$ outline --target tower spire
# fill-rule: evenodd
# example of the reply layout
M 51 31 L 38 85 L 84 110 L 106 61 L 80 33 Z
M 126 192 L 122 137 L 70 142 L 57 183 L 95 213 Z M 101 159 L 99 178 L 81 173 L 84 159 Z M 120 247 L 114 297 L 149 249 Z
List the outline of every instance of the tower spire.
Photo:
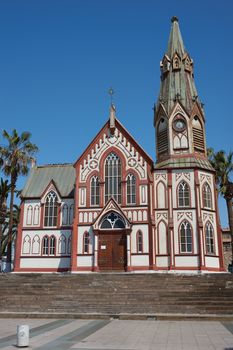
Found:
M 172 17 L 171 22 L 172 22 L 167 51 L 160 64 L 161 70 L 161 82 L 159 98 L 157 105 L 162 103 L 168 115 L 178 99 L 184 107 L 189 112 L 192 110 L 193 104 L 198 98 L 197 92 L 193 76 L 193 62 L 185 48 L 179 26 L 178 17 Z
M 204 113 L 196 89 L 193 74 L 193 61 L 185 48 L 179 26 L 178 17 L 172 17 L 171 22 L 171 28 L 167 50 L 160 64 L 161 72 L 161 79 L 160 92 L 157 103 L 154 110 L 154 125 L 156 128 L 156 146 L 158 162 L 162 164 L 162 161 L 182 156 L 183 155 L 193 157 L 206 157 L 205 126 L 205 122 Z

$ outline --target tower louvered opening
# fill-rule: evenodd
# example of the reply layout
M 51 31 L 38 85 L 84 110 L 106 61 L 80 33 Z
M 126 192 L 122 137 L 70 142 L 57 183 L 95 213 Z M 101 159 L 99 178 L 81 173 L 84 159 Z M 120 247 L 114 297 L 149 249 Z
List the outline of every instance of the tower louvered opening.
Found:
M 162 153 L 167 151 L 168 149 L 168 132 L 167 123 L 164 118 L 161 118 L 161 119 L 158 125 L 157 140 L 157 147 L 158 153 Z
M 204 134 L 202 126 L 198 117 L 196 115 L 193 120 L 193 140 L 194 150 L 200 151 L 204 152 L 205 148 L 204 138 Z

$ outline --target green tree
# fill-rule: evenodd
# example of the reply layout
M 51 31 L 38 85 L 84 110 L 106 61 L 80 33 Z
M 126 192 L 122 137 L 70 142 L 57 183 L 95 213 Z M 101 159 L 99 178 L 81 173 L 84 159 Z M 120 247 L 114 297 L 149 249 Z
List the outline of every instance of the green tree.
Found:
M 0 146 L 0 165 L 5 175 L 9 177 L 10 181 L 10 193 L 9 216 L 8 234 L 7 245 L 7 262 L 11 263 L 12 240 L 14 220 L 14 195 L 15 193 L 17 180 L 20 175 L 27 175 L 29 170 L 29 166 L 34 154 L 38 151 L 37 146 L 30 141 L 31 135 L 29 132 L 23 132 L 20 136 L 17 131 L 14 129 L 10 135 L 5 129 L 3 132 L 3 137 L 7 142 L 7 146 Z
M 232 237 L 232 261 L 233 259 L 233 184 L 231 181 L 231 175 L 233 171 L 233 152 L 230 151 L 227 155 L 223 150 L 216 152 L 212 149 L 208 149 L 208 157 L 211 164 L 216 172 L 216 180 L 218 187 L 219 192 L 224 198 L 226 202 L 228 215 L 228 219 L 230 230 Z
M 0 183 L 0 273 L 2 270 L 2 262 L 3 244 L 2 246 L 3 240 L 3 228 L 5 228 L 6 219 L 7 213 L 7 201 L 8 195 L 10 191 L 10 185 L 8 184 L 8 180 L 3 180 L 3 178 L 1 178 Z

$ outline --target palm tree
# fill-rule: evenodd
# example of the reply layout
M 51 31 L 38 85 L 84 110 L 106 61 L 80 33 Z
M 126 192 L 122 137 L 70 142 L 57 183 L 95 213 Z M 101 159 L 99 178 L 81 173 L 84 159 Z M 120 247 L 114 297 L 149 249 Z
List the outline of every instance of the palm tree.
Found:
M 7 262 L 11 264 L 11 255 L 13 222 L 14 202 L 14 195 L 15 193 L 17 180 L 20 175 L 27 175 L 29 170 L 29 165 L 34 155 L 38 149 L 36 145 L 30 142 L 31 134 L 28 132 L 23 132 L 20 136 L 17 131 L 14 129 L 10 135 L 5 129 L 3 132 L 3 137 L 7 142 L 7 146 L 0 146 L 0 165 L 5 175 L 10 177 L 10 194 L 9 217 L 8 235 L 7 250 Z
M 233 152 L 231 151 L 227 154 L 222 150 L 215 153 L 213 149 L 208 149 L 208 157 L 211 164 L 214 168 L 216 172 L 216 180 L 218 187 L 219 192 L 224 198 L 226 202 L 228 214 L 228 218 L 230 230 L 232 237 L 232 264 L 233 262 L 233 184 L 231 181 L 230 177 L 233 170 Z
M 3 178 L 1 178 L 0 185 L 0 273 L 2 270 L 2 256 L 3 248 L 2 250 L 3 234 L 3 226 L 6 221 L 7 207 L 7 200 L 10 189 L 10 185 L 8 184 L 8 180 L 3 180 Z

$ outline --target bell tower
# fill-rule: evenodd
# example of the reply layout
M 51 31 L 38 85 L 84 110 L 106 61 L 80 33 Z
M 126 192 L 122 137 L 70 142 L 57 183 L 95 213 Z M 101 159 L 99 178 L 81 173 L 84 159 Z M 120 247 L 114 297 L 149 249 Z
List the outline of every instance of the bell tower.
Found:
M 154 109 L 154 124 L 156 131 L 156 144 L 157 164 L 173 159 L 190 156 L 194 160 L 198 158 L 206 159 L 205 121 L 203 106 L 200 100 L 195 86 L 193 70 L 193 60 L 185 49 L 182 37 L 180 32 L 178 18 L 174 17 L 170 20 L 172 22 L 167 51 L 160 63 L 161 77 L 160 93 Z
M 156 135 L 156 145 L 157 161 L 154 168 L 154 225 L 155 248 L 154 269 L 205 271 L 223 271 L 223 266 L 221 235 L 221 230 L 218 213 L 215 183 L 215 173 L 207 158 L 205 131 L 205 118 L 202 104 L 198 95 L 194 80 L 193 68 L 193 60 L 185 48 L 180 31 L 177 17 L 173 16 L 167 50 L 160 63 L 161 73 L 161 80 L 159 96 L 154 109 L 154 123 Z

